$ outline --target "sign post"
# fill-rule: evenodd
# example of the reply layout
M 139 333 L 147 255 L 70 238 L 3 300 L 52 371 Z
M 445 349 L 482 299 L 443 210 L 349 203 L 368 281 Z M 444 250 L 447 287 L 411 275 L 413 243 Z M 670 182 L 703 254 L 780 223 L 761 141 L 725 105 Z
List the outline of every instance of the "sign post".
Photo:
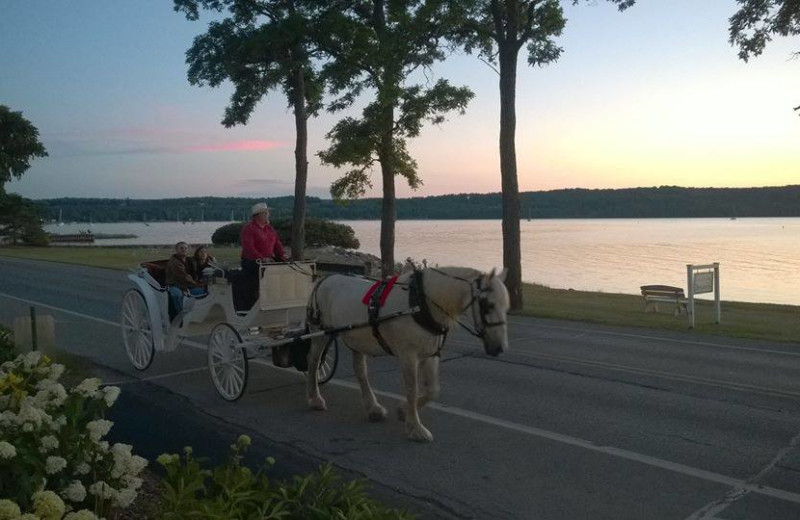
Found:
M 719 324 L 721 320 L 720 293 L 719 263 L 700 265 L 687 264 L 688 310 L 690 324 L 690 328 L 694 328 L 695 324 L 695 295 L 714 292 L 714 309 L 715 323 Z

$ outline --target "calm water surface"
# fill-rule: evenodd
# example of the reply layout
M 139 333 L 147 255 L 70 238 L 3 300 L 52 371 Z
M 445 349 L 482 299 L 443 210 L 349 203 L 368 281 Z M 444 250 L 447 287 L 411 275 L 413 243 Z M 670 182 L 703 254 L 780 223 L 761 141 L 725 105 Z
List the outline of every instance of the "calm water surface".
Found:
M 721 264 L 721 291 L 723 300 L 800 304 L 800 218 L 765 218 L 760 219 L 634 219 L 538 220 L 521 222 L 523 280 L 560 288 L 638 294 L 638 286 L 646 284 L 665 284 L 686 287 L 686 263 L 703 264 L 717 262 Z M 396 260 L 412 258 L 442 265 L 466 265 L 485 270 L 502 265 L 501 221 L 484 220 L 458 221 L 398 221 L 396 232 Z M 170 244 L 183 239 L 191 243 L 209 243 L 212 232 L 225 223 L 215 222 L 188 224 L 165 222 L 146 225 L 138 223 L 94 224 L 93 233 L 129 233 L 138 235 L 137 239 L 99 240 L 98 245 L 147 244 Z M 379 254 L 380 223 L 376 221 L 346 221 L 355 231 L 364 252 Z M 86 223 L 60 226 L 46 226 L 47 231 L 65 233 L 88 229 Z

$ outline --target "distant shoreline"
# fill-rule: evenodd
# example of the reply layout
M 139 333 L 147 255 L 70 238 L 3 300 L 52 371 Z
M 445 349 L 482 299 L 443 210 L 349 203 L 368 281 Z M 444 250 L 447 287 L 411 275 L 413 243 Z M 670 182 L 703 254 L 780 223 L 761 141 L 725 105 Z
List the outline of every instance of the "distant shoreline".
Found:
M 763 218 L 800 217 L 800 185 L 778 187 L 750 188 L 685 188 L 668 186 L 647 188 L 595 190 L 573 189 L 519 193 L 519 219 L 639 219 L 662 218 Z M 195 197 L 164 199 L 121 199 L 75 198 L 46 199 L 37 201 L 42 207 L 42 216 L 46 222 L 96 223 L 101 222 L 164 222 L 239 221 L 249 218 L 248 210 L 254 202 L 266 200 L 273 210 L 273 219 L 291 218 L 293 210 L 293 196 L 263 198 Z M 502 218 L 503 204 L 501 193 L 486 194 L 466 194 L 403 198 L 397 199 L 397 220 L 493 220 Z M 362 199 L 339 203 L 329 199 L 307 197 L 307 216 L 331 220 L 377 220 L 381 218 L 381 200 L 376 198 Z

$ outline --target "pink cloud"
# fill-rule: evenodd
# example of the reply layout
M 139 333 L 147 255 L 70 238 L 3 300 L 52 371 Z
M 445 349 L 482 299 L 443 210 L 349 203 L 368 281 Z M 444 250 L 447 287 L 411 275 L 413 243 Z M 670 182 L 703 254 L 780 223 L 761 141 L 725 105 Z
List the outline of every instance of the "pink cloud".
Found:
M 220 151 L 252 151 L 267 150 L 286 146 L 286 142 L 276 141 L 254 140 L 241 141 L 209 145 L 201 145 L 188 147 L 186 151 L 195 152 Z

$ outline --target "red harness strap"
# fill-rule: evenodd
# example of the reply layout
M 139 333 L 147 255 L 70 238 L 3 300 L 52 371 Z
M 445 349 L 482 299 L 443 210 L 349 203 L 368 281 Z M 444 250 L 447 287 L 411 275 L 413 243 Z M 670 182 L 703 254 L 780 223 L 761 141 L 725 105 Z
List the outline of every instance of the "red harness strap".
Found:
M 380 295 L 378 302 L 378 306 L 380 307 L 384 306 L 389 294 L 398 278 L 397 274 L 384 280 L 376 281 L 367 291 L 362 299 L 362 304 L 369 305 L 371 299 L 376 290 L 382 285 L 385 285 Z

